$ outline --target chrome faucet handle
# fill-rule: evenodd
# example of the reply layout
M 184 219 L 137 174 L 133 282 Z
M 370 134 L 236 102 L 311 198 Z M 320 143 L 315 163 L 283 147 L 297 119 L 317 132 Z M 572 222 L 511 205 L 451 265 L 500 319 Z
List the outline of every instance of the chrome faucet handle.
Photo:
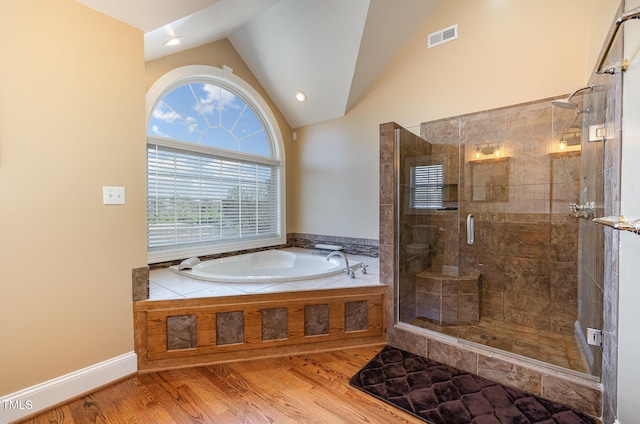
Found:
M 367 270 L 365 269 L 369 266 L 365 264 L 360 264 L 361 272 L 363 274 L 367 274 Z
M 347 269 L 349 270 L 345 269 L 345 274 L 346 272 L 349 277 L 350 278 L 355 278 L 355 273 L 353 269 L 349 268 Z
M 570 212 L 575 213 L 576 218 L 581 217 L 587 218 L 591 215 L 595 215 L 595 202 L 591 201 L 584 204 L 580 204 L 572 203 L 569 204 L 569 208 Z

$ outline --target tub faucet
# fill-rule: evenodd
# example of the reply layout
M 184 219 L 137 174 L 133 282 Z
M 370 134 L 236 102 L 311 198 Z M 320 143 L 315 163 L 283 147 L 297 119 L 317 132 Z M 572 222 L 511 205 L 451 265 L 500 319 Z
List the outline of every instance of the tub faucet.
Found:
M 326 259 L 327 261 L 334 256 L 339 256 L 343 258 L 345 262 L 345 267 L 344 272 L 351 278 L 355 278 L 355 274 L 353 270 L 349 267 L 349 262 L 347 257 L 343 252 L 339 251 L 333 251 L 327 255 Z
M 575 217 L 579 218 L 580 217 L 587 218 L 591 215 L 595 215 L 595 202 L 588 202 L 583 204 L 570 203 L 569 208 L 571 212 L 575 213 Z

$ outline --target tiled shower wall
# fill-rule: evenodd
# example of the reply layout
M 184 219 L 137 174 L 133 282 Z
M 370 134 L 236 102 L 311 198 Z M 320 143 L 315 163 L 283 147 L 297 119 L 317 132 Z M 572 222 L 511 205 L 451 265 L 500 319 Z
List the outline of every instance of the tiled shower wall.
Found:
M 577 301 L 578 218 L 569 213 L 569 203 L 578 202 L 580 186 L 580 153 L 577 146 L 569 146 L 570 151 L 558 153 L 558 141 L 562 135 L 575 137 L 579 143 L 580 129 L 572 128 L 577 111 L 554 108 L 549 100 L 424 123 L 421 127 L 422 140 L 418 137 L 403 148 L 404 140 L 412 137 L 406 134 L 400 141 L 400 180 L 403 187 L 403 162 L 407 162 L 405 151 L 448 158 L 449 168 L 445 175 L 445 184 L 458 183 L 460 196 L 459 211 L 437 211 L 415 215 L 400 213 L 400 240 L 414 241 L 416 224 L 432 226 L 425 239 L 417 241 L 430 244 L 430 268 L 440 269 L 444 265 L 459 266 L 461 271 L 476 271 L 482 274 L 481 316 L 569 335 L 573 334 L 578 308 Z M 466 218 L 470 213 L 475 217 L 475 241 L 473 245 L 466 244 Z M 485 146 L 500 147 L 500 158 L 486 154 L 476 159 L 475 152 Z M 409 277 L 401 283 L 401 301 L 409 302 L 409 295 L 402 297 L 403 290 L 412 291 Z M 415 318 L 401 308 L 401 320 L 408 322 Z M 401 276 L 404 256 L 400 253 Z M 458 181 L 458 162 L 462 164 Z M 414 147 L 421 144 L 430 146 L 426 148 Z
M 396 213 L 399 183 L 396 174 L 398 164 L 395 159 L 395 152 L 402 137 L 396 137 L 396 130 L 400 129 L 409 140 L 413 137 L 395 123 L 387 123 L 380 126 L 380 282 L 389 286 L 389 293 L 387 297 L 388 343 L 392 345 L 449 365 L 519 388 L 574 407 L 595 416 L 599 416 L 602 411 L 601 392 L 598 384 L 591 379 L 578 377 L 573 374 L 558 371 L 557 367 L 548 367 L 509 355 L 503 355 L 480 345 L 462 343 L 458 340 L 432 332 L 423 331 L 409 325 L 404 325 L 398 320 L 397 297 L 394 295 L 400 291 L 398 284 L 398 271 L 402 268 L 398 247 L 401 219 Z

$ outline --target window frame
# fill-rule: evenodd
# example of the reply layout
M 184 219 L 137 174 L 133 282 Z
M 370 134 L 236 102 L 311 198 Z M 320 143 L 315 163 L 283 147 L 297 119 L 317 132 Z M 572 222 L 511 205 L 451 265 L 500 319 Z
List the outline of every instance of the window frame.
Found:
M 444 166 L 440 163 L 434 164 L 426 164 L 410 166 L 410 196 L 409 201 L 411 209 L 422 210 L 439 210 L 444 209 Z
M 227 252 L 280 245 L 286 243 L 286 195 L 285 152 L 282 134 L 274 114 L 262 96 L 245 81 L 233 74 L 233 70 L 226 66 L 220 68 L 204 65 L 189 65 L 172 70 L 157 80 L 148 91 L 146 95 L 146 131 L 154 110 L 159 102 L 171 91 L 183 85 L 191 83 L 207 83 L 219 86 L 233 93 L 251 107 L 262 123 L 271 146 L 271 157 L 239 152 L 146 134 L 145 143 L 145 153 L 150 145 L 158 145 L 190 152 L 196 154 L 213 155 L 239 161 L 245 161 L 278 167 L 278 234 L 274 237 L 251 239 L 237 239 L 226 241 L 217 241 L 207 245 L 179 246 L 150 251 L 147 244 L 148 263 L 152 263 Z M 147 165 L 145 172 L 147 176 L 149 170 Z

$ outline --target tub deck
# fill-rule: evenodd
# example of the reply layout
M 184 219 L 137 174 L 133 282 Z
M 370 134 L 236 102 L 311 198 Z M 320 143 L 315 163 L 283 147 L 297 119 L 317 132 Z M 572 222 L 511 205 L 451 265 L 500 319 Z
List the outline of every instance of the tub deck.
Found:
M 273 282 L 257 283 L 253 282 L 231 283 L 221 283 L 198 280 L 180 275 L 168 269 L 158 269 L 150 272 L 149 293 L 149 300 L 162 300 L 185 299 L 253 294 L 277 293 L 307 290 L 325 290 L 339 288 L 345 288 L 375 286 L 379 285 L 379 259 L 365 256 L 353 255 L 347 255 L 350 262 L 361 262 L 367 265 L 367 274 L 362 274 L 360 270 L 356 270 L 356 278 L 351 279 L 344 274 L 340 274 L 326 277 L 295 282 Z M 282 249 L 284 250 L 303 253 L 312 253 L 311 249 L 294 248 Z
M 155 270 L 150 273 L 150 299 L 133 303 L 135 347 L 141 372 L 254 358 L 285 355 L 375 344 L 386 341 L 386 300 L 387 286 L 379 283 L 378 259 L 349 255 L 349 259 L 360 260 L 369 266 L 366 274 L 356 273 L 354 280 L 343 274 L 298 282 L 268 283 L 217 283 L 194 280 L 167 270 Z

